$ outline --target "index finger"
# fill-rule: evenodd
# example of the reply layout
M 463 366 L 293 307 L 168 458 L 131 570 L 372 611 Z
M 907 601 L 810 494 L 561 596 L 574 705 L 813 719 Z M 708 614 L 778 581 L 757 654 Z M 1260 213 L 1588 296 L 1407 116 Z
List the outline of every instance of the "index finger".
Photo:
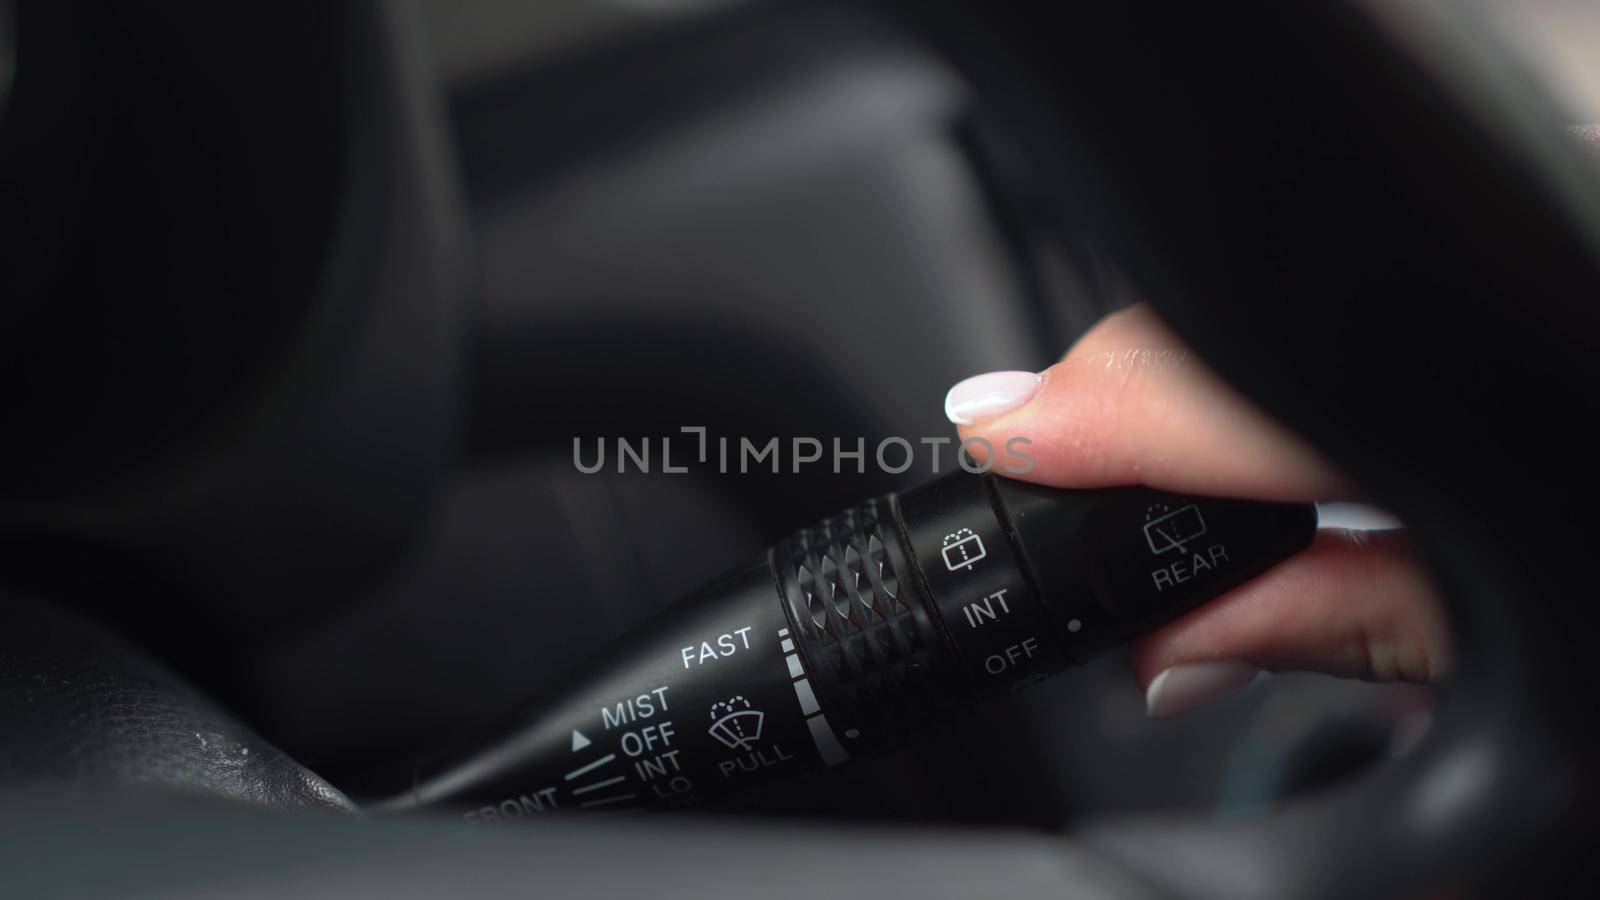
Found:
M 983 438 L 993 447 L 1005 447 L 1012 438 L 1026 439 L 1025 452 L 1036 461 L 1029 471 L 1009 476 L 1052 486 L 1086 488 L 1141 484 L 1182 493 L 1284 501 L 1324 500 L 1349 494 L 1339 474 L 1297 437 L 1246 402 L 1201 362 L 1143 303 L 1109 316 L 1084 335 L 1062 360 L 1031 380 L 1023 373 L 992 373 L 961 381 L 946 398 L 946 413 L 959 427 L 962 439 Z

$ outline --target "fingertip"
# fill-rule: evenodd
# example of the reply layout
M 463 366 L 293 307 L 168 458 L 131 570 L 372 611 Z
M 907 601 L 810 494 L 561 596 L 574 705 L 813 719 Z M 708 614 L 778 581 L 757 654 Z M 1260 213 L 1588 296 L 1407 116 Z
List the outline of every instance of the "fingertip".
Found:
M 1256 679 L 1263 672 L 1257 667 L 1241 659 L 1218 659 L 1176 665 L 1162 670 L 1150 681 L 1145 690 L 1147 715 L 1154 717 L 1166 717 L 1180 714 L 1235 693 Z
M 1016 410 L 1033 400 L 1042 390 L 1045 378 L 1043 373 L 1015 370 L 1006 370 L 985 373 L 966 378 L 950 388 L 945 397 L 944 412 L 950 422 L 959 426 L 972 425 L 987 421 Z

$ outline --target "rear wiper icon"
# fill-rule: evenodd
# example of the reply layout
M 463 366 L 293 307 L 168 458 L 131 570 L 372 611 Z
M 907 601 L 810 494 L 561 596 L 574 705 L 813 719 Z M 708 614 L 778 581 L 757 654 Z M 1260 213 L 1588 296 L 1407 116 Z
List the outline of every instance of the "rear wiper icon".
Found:
M 1185 551 L 1188 543 L 1206 534 L 1207 529 L 1198 507 L 1192 504 L 1167 512 L 1146 522 L 1143 529 L 1147 544 L 1153 554 L 1158 555 L 1170 551 Z M 1147 516 L 1166 507 L 1157 505 L 1147 512 Z

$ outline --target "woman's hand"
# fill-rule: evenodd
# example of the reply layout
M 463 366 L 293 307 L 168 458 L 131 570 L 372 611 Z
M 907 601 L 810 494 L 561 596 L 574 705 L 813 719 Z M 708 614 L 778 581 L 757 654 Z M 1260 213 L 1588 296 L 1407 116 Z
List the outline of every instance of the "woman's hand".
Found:
M 1145 305 L 1108 316 L 1081 339 L 1061 361 L 1042 373 L 991 373 L 962 381 L 947 395 L 946 412 L 965 438 L 984 437 L 997 447 L 1013 436 L 1027 436 L 1036 466 L 1020 478 L 1052 486 L 1090 488 L 1138 484 L 1185 493 L 1266 500 L 1302 501 L 1340 499 L 1350 494 L 1342 477 L 1300 440 L 1250 406 L 1203 366 Z M 1430 583 L 1398 533 L 1321 530 L 1310 548 L 1244 585 L 1135 641 L 1135 671 L 1152 715 L 1170 715 L 1234 691 L 1263 670 L 1311 669 L 1346 677 L 1438 683 L 1449 673 L 1452 647 L 1443 608 Z

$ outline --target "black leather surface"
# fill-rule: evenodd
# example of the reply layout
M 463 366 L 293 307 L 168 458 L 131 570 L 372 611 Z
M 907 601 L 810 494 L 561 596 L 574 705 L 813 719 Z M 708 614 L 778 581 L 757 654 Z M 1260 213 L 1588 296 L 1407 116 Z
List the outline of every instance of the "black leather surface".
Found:
M 0 596 L 0 785 L 19 786 L 55 779 L 87 787 L 135 784 L 157 785 L 279 808 L 320 807 L 354 811 L 354 806 L 343 794 L 244 727 L 172 673 L 99 624 L 36 599 Z
M 806 900 L 907 897 L 936 900 L 990 897 L 1143 900 L 1157 896 L 1082 849 L 1056 838 L 1015 832 L 776 827 L 771 824 L 689 818 L 619 820 L 580 815 L 552 816 L 503 828 L 428 818 L 355 820 L 331 815 L 263 814 L 237 806 L 112 792 L 85 804 L 38 792 L 14 794 L 0 789 L 0 898 L 249 898 L 497 898 L 699 898 L 703 900 Z

